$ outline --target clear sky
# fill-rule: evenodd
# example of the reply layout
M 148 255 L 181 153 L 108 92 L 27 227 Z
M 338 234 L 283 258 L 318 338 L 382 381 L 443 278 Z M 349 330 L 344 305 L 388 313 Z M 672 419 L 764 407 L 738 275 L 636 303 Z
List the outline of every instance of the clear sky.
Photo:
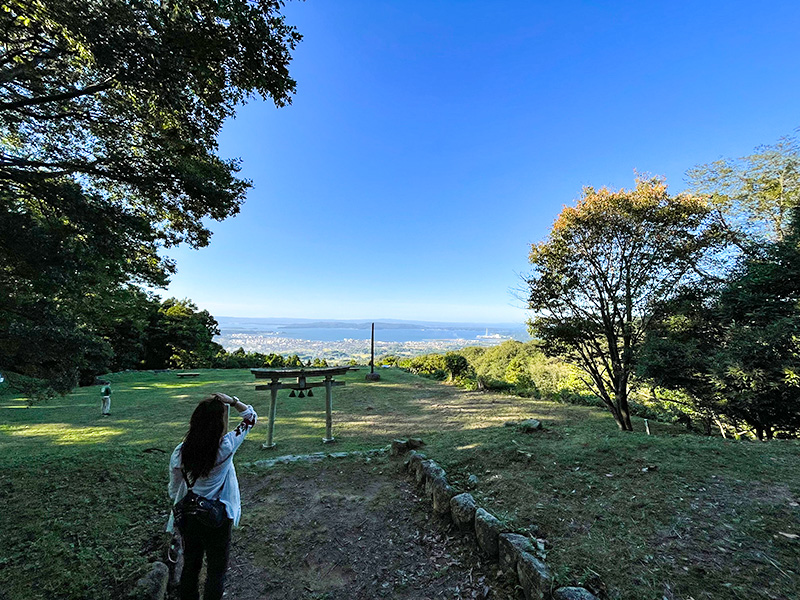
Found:
M 740 156 L 793 131 L 800 123 L 800 2 L 695 2 L 534 1 L 311 0 L 289 3 L 284 12 L 304 36 L 290 68 L 298 84 L 294 104 L 281 110 L 266 102 L 250 102 L 225 128 L 220 139 L 221 155 L 243 159 L 242 174 L 255 184 L 239 216 L 213 225 L 212 245 L 202 250 L 169 249 L 180 270 L 164 295 L 188 297 L 215 315 L 236 316 L 523 322 L 527 315 L 512 292 L 520 288 L 530 244 L 544 238 L 563 205 L 574 202 L 583 186 L 631 187 L 635 170 L 665 176 L 673 193 L 683 190 L 686 169 L 725 156 Z

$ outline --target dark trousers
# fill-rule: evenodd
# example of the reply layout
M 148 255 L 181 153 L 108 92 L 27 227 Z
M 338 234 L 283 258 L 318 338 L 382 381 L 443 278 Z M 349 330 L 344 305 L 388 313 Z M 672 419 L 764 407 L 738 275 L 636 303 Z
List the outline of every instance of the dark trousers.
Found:
M 188 516 L 182 533 L 184 544 L 184 564 L 180 584 L 180 600 L 199 600 L 198 581 L 204 553 L 206 557 L 206 569 L 207 573 L 204 591 L 204 600 L 218 600 L 222 598 L 228 564 L 232 524 L 232 520 L 228 519 L 218 528 L 207 527 Z

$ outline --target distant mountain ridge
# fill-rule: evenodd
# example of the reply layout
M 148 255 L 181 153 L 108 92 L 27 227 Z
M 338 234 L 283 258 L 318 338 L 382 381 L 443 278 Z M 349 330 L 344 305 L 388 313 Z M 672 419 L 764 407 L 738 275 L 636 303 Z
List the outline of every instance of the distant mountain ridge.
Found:
M 347 320 L 339 319 L 322 320 L 294 318 L 236 317 L 221 316 L 216 318 L 221 328 L 228 329 L 239 329 L 260 330 L 264 328 L 301 329 L 317 328 L 324 329 L 370 329 L 373 322 L 360 319 Z M 394 319 L 380 319 L 374 321 L 376 329 L 445 329 L 478 330 L 524 330 L 525 326 L 521 323 L 468 323 L 446 322 L 413 321 Z

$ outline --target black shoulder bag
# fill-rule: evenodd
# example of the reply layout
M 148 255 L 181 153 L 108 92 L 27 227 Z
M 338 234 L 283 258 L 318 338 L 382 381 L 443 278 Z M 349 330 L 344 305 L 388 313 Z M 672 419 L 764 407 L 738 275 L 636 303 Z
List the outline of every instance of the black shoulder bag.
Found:
M 192 491 L 193 485 L 187 476 L 185 469 L 182 466 L 181 471 L 188 488 L 185 496 L 173 506 L 174 522 L 179 531 L 183 532 L 188 518 L 191 518 L 208 527 L 216 528 L 221 526 L 227 517 L 225 505 L 218 499 L 209 499 Z

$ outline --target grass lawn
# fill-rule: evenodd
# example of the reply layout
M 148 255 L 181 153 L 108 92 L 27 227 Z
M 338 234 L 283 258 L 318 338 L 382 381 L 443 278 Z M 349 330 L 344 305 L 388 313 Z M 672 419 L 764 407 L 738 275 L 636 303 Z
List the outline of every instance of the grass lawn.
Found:
M 698 437 L 666 425 L 650 423 L 653 434 L 618 432 L 610 416 L 596 409 L 462 391 L 392 369 L 382 369 L 380 383 L 366 384 L 363 370 L 342 377 L 348 384 L 334 389 L 334 435 L 339 443 L 324 447 L 324 391 L 309 399 L 279 397 L 274 451 L 264 451 L 268 392 L 253 392 L 254 377 L 247 370 L 203 371 L 198 379 L 180 380 L 172 373 L 129 373 L 112 375 L 112 417 L 100 418 L 100 387 L 83 388 L 70 395 L 27 409 L 22 399 L 0 394 L 0 599 L 106 599 L 122 597 L 151 560 L 160 558 L 165 538 L 163 531 L 170 504 L 166 495 L 167 457 L 184 433 L 195 401 L 210 391 L 226 391 L 255 406 L 263 420 L 240 449 L 237 465 L 276 455 L 375 448 L 398 436 L 423 436 L 428 454 L 443 464 L 453 482 L 464 488 L 470 473 L 479 477 L 474 493 L 480 503 L 519 530 L 534 525 L 550 545 L 548 560 L 562 583 L 602 581 L 610 598 L 641 599 L 761 598 L 792 599 L 800 598 L 800 538 L 800 469 L 800 443 L 780 441 L 763 444 Z M 543 420 L 546 429 L 526 436 L 502 423 L 530 416 Z

